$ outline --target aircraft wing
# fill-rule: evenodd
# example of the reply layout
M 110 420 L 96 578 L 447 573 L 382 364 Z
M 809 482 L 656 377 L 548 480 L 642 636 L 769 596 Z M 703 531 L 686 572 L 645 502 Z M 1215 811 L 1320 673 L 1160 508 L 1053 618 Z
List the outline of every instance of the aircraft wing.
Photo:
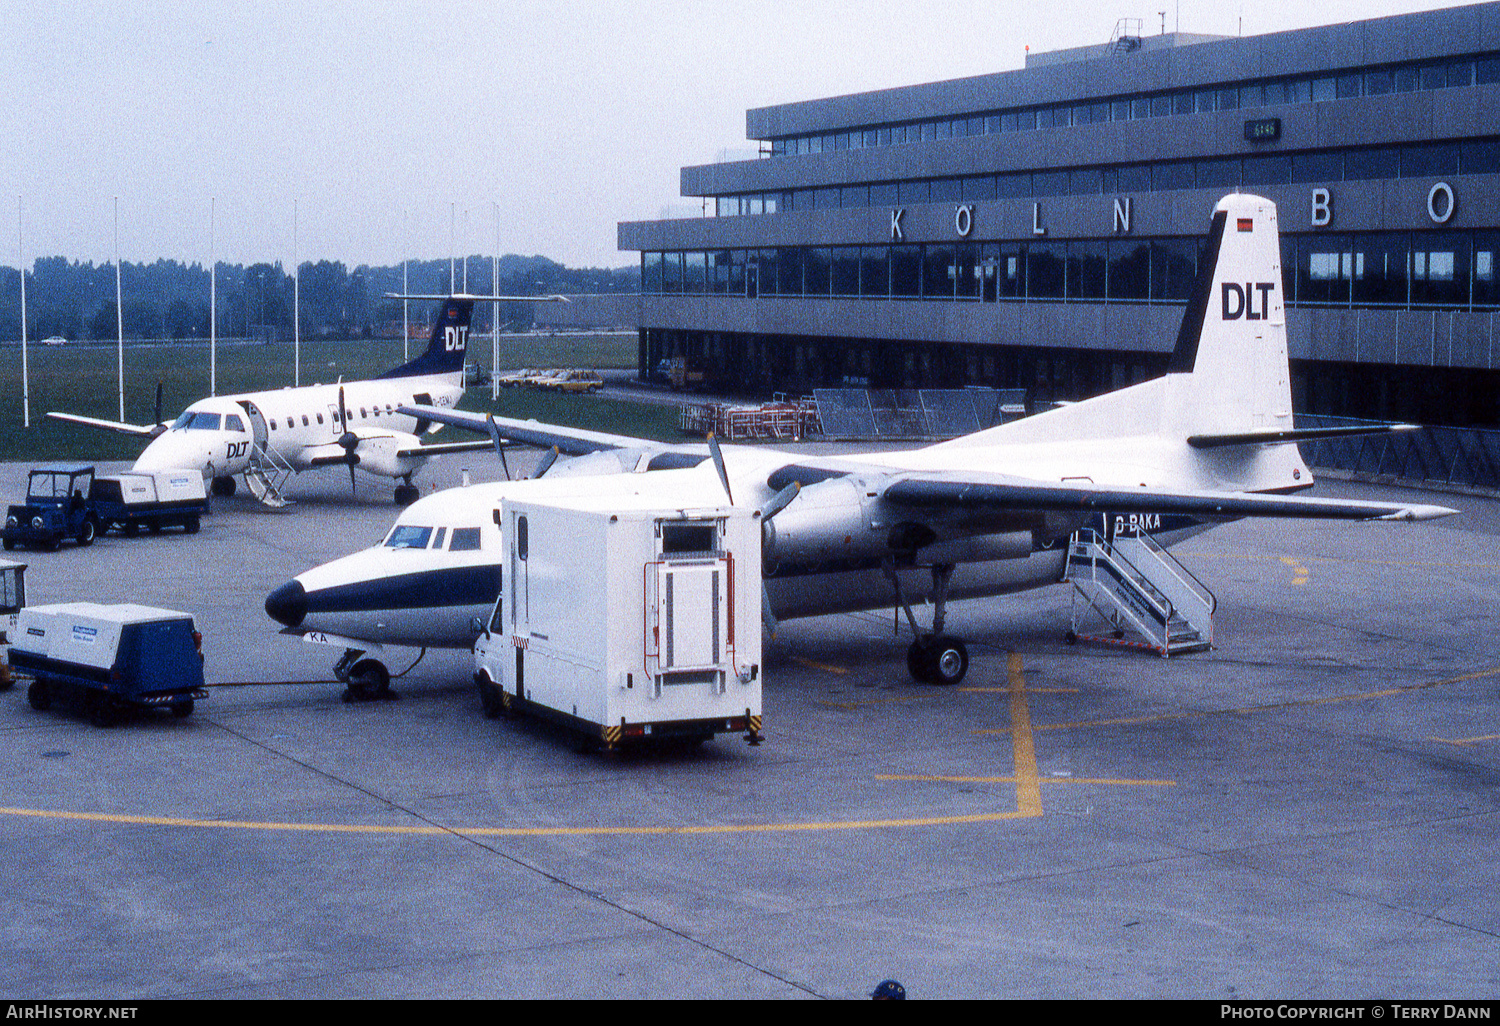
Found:
M 493 442 L 486 440 L 475 440 L 458 442 L 422 444 L 399 450 L 396 455 L 401 458 L 425 457 L 493 449 Z
M 60 420 L 113 431 L 134 436 L 148 437 L 160 433 L 167 425 L 139 425 L 105 420 L 60 412 L 48 412 L 47 417 Z
M 1075 483 L 1055 483 L 1021 479 L 961 480 L 946 476 L 905 476 L 888 485 L 881 497 L 894 505 L 933 510 L 1149 513 L 1188 515 L 1210 520 L 1225 520 L 1250 517 L 1407 521 L 1426 520 L 1453 515 L 1460 511 L 1440 506 L 1369 502 L 1249 493 L 1132 489 Z
M 561 454 L 573 456 L 609 449 L 650 447 L 658 444 L 637 438 L 546 424 L 534 420 L 524 421 L 508 418 L 494 417 L 493 421 L 501 437 L 509 441 L 545 448 L 557 447 Z M 464 411 L 438 409 L 433 407 L 402 405 L 397 412 L 424 420 L 446 424 L 489 436 L 488 416 Z

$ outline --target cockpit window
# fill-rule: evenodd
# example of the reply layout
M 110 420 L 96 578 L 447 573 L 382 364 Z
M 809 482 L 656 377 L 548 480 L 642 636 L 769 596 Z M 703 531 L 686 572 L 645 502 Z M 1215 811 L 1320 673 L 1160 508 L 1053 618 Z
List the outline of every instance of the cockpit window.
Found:
M 446 531 L 446 527 L 438 527 L 432 545 L 432 549 L 442 549 Z
M 396 525 L 385 540 L 385 547 L 398 548 L 426 549 L 432 533 L 432 528 L 409 525 Z
M 214 413 L 184 411 L 172 425 L 173 429 L 200 430 L 219 430 L 222 415 Z M 238 420 L 232 416 L 231 420 Z M 241 426 L 238 430 L 244 430 Z
M 245 430 L 242 420 L 239 416 L 230 414 L 225 418 L 225 429 L 243 433 Z
M 481 529 L 476 527 L 458 528 L 453 530 L 449 547 L 451 551 L 472 551 L 481 549 Z

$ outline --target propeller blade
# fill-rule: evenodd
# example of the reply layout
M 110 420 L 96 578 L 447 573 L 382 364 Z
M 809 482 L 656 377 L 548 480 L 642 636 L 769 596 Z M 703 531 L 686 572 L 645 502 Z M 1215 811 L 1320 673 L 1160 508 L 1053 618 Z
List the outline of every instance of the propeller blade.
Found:
M 793 481 L 774 495 L 762 509 L 762 523 L 769 521 L 795 499 L 800 492 L 800 483 Z
M 348 463 L 351 486 L 351 496 L 357 496 L 357 488 L 356 484 L 354 464 L 352 461 Z
M 559 449 L 555 446 L 542 457 L 532 475 L 532 479 L 540 478 L 551 468 L 554 462 L 558 459 L 559 453 Z
M 155 414 L 153 424 L 159 425 L 162 418 L 163 383 L 158 381 L 155 394 Z
M 734 502 L 727 474 L 727 470 L 721 450 L 714 434 L 710 432 L 707 437 L 708 445 L 717 471 L 729 502 L 732 506 Z

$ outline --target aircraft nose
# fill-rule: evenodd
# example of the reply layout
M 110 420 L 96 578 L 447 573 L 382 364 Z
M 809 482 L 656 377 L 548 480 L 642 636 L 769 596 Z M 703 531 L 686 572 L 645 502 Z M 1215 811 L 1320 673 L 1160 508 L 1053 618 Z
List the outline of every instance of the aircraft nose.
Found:
M 265 600 L 265 611 L 273 619 L 291 628 L 297 628 L 305 617 L 308 609 L 307 594 L 302 583 L 294 579 L 272 591 Z

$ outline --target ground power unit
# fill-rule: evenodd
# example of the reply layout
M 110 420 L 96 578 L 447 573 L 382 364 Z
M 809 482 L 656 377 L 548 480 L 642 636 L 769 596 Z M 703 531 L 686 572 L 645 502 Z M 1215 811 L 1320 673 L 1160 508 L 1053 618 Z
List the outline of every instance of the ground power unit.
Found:
M 626 508 L 613 496 L 607 509 L 577 499 L 564 504 L 503 500 L 498 512 L 507 546 L 501 593 L 487 623 L 476 623 L 475 680 L 487 715 L 529 710 L 560 721 L 607 750 L 640 739 L 681 738 L 699 742 L 719 733 L 742 732 L 752 744 L 761 740 L 761 536 L 758 510 L 729 506 L 690 509 Z

